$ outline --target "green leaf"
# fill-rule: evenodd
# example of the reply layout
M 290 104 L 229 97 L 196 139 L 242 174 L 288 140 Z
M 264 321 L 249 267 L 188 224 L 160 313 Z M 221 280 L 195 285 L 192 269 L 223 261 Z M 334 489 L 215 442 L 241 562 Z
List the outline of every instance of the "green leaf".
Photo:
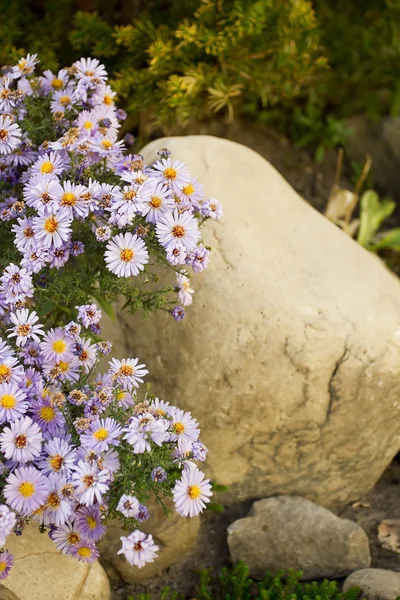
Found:
M 206 508 L 207 508 L 207 510 L 217 513 L 221 513 L 224 512 L 225 508 L 224 506 L 219 503 L 209 503 Z
M 214 493 L 215 492 L 222 492 L 229 491 L 229 487 L 219 484 L 213 481 L 212 483 L 211 481 L 211 487 Z
M 362 195 L 360 203 L 360 225 L 357 242 L 366 248 L 369 248 L 372 240 L 384 220 L 391 215 L 396 206 L 395 202 L 385 199 L 380 201 L 378 194 L 372 190 L 368 190 Z
M 393 250 L 400 251 L 400 228 L 395 228 L 390 231 L 381 239 L 375 244 L 371 247 L 372 251 L 388 248 Z

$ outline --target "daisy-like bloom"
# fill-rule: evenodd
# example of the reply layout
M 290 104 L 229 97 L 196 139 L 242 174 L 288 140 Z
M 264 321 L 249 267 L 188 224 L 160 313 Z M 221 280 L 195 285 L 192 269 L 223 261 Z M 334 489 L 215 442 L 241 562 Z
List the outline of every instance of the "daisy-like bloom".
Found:
M 66 84 L 68 80 L 68 73 L 67 69 L 60 69 L 57 75 L 53 74 L 51 70 L 45 70 L 42 76 L 39 77 L 41 87 L 45 93 L 51 93 L 57 91 L 62 90 Z
M 118 360 L 114 358 L 109 362 L 110 367 L 109 372 L 115 382 L 116 380 L 123 388 L 125 390 L 131 391 L 133 387 L 138 388 L 140 383 L 144 383 L 142 377 L 148 374 L 148 370 L 145 368 L 146 364 L 138 364 L 139 360 L 138 358 L 134 359 L 126 359 Z
M 56 362 L 71 357 L 74 346 L 73 341 L 67 337 L 63 328 L 59 327 L 55 329 L 51 329 L 45 334 L 43 339 L 40 344 L 41 353 L 46 360 Z
M 149 256 L 145 244 L 141 239 L 129 232 L 112 237 L 107 245 L 105 255 L 105 261 L 109 270 L 120 277 L 128 277 L 137 275 L 144 269 L 144 265 L 148 262 Z
M 34 421 L 39 425 L 44 433 L 52 436 L 56 435 L 60 435 L 64 432 L 65 426 L 65 419 L 61 411 L 55 405 L 54 407 L 49 397 L 44 399 L 30 401 L 30 412 Z
M 74 307 L 78 310 L 78 320 L 82 323 L 84 327 L 88 328 L 91 325 L 99 323 L 101 319 L 102 315 L 101 311 L 96 304 L 92 303 L 92 304 L 83 305 Z
M 96 464 L 89 464 L 79 460 L 78 464 L 74 468 L 74 472 L 72 476 L 73 484 L 80 503 L 89 506 L 94 504 L 96 499 L 101 505 L 102 499 L 102 495 L 106 493 L 109 488 L 106 482 L 108 481 L 109 477 L 108 469 L 99 470 Z
M 177 286 L 179 290 L 178 295 L 179 300 L 183 306 L 187 306 L 191 304 L 193 300 L 191 295 L 195 292 L 190 286 L 190 280 L 188 276 L 184 273 L 178 273 L 177 276 Z
M 145 413 L 139 417 L 133 417 L 125 430 L 126 432 L 124 438 L 128 443 L 132 445 L 134 454 L 139 454 L 151 451 L 151 441 L 160 446 L 167 440 L 168 436 L 167 429 L 169 424 L 162 419 L 157 420 L 149 413 Z
M 7 538 L 14 528 L 17 520 L 15 513 L 11 511 L 7 505 L 3 504 L 0 507 L 0 547 L 4 547 Z
M 147 535 L 139 530 L 135 530 L 127 537 L 121 536 L 122 547 L 117 554 L 123 554 L 130 565 L 142 568 L 147 563 L 154 562 L 154 560 L 157 556 L 157 552 L 159 548 L 154 542 L 151 534 Z
M 64 171 L 65 167 L 62 158 L 59 153 L 54 152 L 50 152 L 43 155 L 32 165 L 32 173 L 35 175 L 60 175 Z
M 190 412 L 186 412 L 177 408 L 175 408 L 170 411 L 170 416 L 172 420 L 171 425 L 171 441 L 178 441 L 178 445 L 184 444 L 187 442 L 192 442 L 197 440 L 200 434 L 200 432 L 197 421 L 192 417 Z
M 76 103 L 78 99 L 76 93 L 72 87 L 68 85 L 68 86 L 54 93 L 50 104 L 51 110 L 53 114 L 58 112 L 61 113 L 70 108 Z M 55 144 L 52 144 L 51 147 L 55 147 Z
M 88 373 L 90 372 L 97 360 L 97 348 L 95 344 L 91 344 L 89 339 L 78 338 L 76 345 L 75 354 L 80 363 L 83 367 L 85 372 Z
M 202 205 L 200 211 L 202 216 L 211 218 L 215 220 L 220 219 L 223 215 L 223 209 L 221 204 L 217 200 L 213 198 L 208 198 Z
M 0 386 L 0 423 L 12 421 L 24 414 L 27 410 L 28 404 L 26 400 L 26 393 L 19 389 L 19 387 L 14 383 L 2 383 Z
M 181 201 L 185 204 L 190 203 L 196 208 L 198 207 L 204 196 L 204 186 L 200 183 L 193 177 L 188 184 L 180 190 L 179 189 L 178 195 Z
M 71 549 L 71 553 L 73 557 L 78 559 L 79 561 L 84 563 L 91 564 L 99 557 L 99 553 L 94 544 L 87 540 L 83 540 L 77 544 Z
M 156 222 L 156 235 L 161 245 L 165 248 L 171 245 L 175 245 L 177 241 L 181 242 L 189 252 L 195 248 L 200 236 L 200 232 L 198 228 L 197 220 L 188 212 L 180 213 L 175 209 L 173 213 L 167 212 Z
M 25 252 L 30 250 L 36 243 L 34 239 L 35 234 L 32 225 L 33 223 L 32 218 L 21 218 L 17 220 L 17 224 L 12 225 L 12 230 L 15 235 L 14 242 L 16 246 L 21 252 Z
M 16 92 L 9 87 L 12 80 L 8 77 L 3 77 L 5 78 L 0 78 L 0 112 L 4 113 L 10 113 L 16 106 L 19 100 Z
M 160 466 L 155 468 L 154 468 L 151 473 L 151 477 L 153 481 L 157 483 L 161 483 L 165 481 L 167 478 L 167 474 L 165 470 L 161 467 Z
M 92 542 L 97 542 L 105 533 L 106 529 L 101 522 L 100 512 L 98 506 L 94 506 L 92 507 L 80 507 L 76 514 L 75 520 L 74 522 L 77 529 L 86 540 L 90 540 Z
M 103 104 L 104 106 L 108 107 L 112 107 L 114 104 L 114 100 L 116 96 L 116 92 L 113 91 L 109 85 L 103 85 L 95 93 L 92 98 L 95 103 L 99 105 Z
M 14 558 L 12 554 L 8 551 L 4 550 L 0 552 L 0 580 L 1 580 L 5 579 L 8 575 L 12 566 L 13 566 L 14 562 Z
M 171 158 L 166 159 L 164 158 L 152 165 L 156 175 L 160 177 L 165 184 L 171 187 L 174 191 L 178 191 L 189 185 L 190 181 L 190 174 L 185 164 L 179 161 L 171 161 Z
M 38 273 L 48 262 L 49 256 L 48 251 L 41 249 L 34 249 L 29 253 L 25 255 L 21 262 L 21 266 L 25 269 L 30 273 Z
M 56 212 L 58 209 L 58 199 L 62 192 L 62 188 L 58 180 L 51 174 L 49 175 L 37 175 L 31 178 L 28 183 L 24 186 L 23 193 L 24 200 L 29 207 L 33 208 L 43 215 L 49 212 Z
M 26 416 L 10 423 L 9 427 L 5 427 L 0 435 L 0 447 L 6 458 L 23 464 L 31 461 L 40 456 L 43 437 L 42 433 L 38 425 L 32 421 L 30 417 Z
M 7 358 L 14 358 L 14 353 L 12 349 L 8 343 L 0 338 L 0 361 L 1 361 Z
M 18 124 L 14 122 L 10 116 L 6 115 L 7 116 L 0 115 L 0 154 L 9 154 L 15 150 L 20 143 L 22 134 L 21 130 Z
M 93 448 L 94 451 L 100 452 L 107 451 L 110 446 L 117 446 L 121 443 L 118 438 L 122 433 L 122 429 L 113 418 L 106 418 L 104 419 L 100 419 L 92 422 L 88 431 L 81 436 L 81 442 L 83 446 Z
M 0 359 L 0 384 L 12 383 L 19 383 L 23 378 L 24 373 L 23 368 L 19 363 L 17 359 L 13 357 L 5 357 L 4 359 Z M 0 385 L 0 395 L 2 389 Z
M 64 476 L 53 473 L 48 476 L 49 491 L 43 506 L 44 510 L 37 515 L 37 521 L 46 525 L 52 524 L 60 526 L 66 523 L 72 512 L 72 507 L 70 502 L 64 497 L 63 492 L 67 482 Z
M 190 265 L 194 272 L 200 272 L 204 270 L 208 266 L 209 260 L 209 255 L 210 253 L 208 249 L 201 245 L 200 245 L 187 256 L 186 260 L 186 264 Z
M 36 366 L 40 366 L 40 347 L 39 343 L 35 342 L 28 342 L 21 350 L 22 354 L 21 355 L 25 365 Z
M 151 406 L 152 410 L 156 412 L 160 417 L 164 417 L 166 415 L 170 413 L 170 411 L 175 407 L 171 407 L 170 403 L 156 397 L 153 402 Z
M 19 300 L 23 300 L 27 297 L 33 297 L 33 289 L 32 276 L 23 268 L 11 263 L 4 270 L 0 279 L 1 283 L 0 291 L 4 291 L 6 302 L 11 302 L 15 303 Z
M 96 229 L 95 233 L 97 241 L 104 242 L 109 240 L 111 236 L 112 232 L 110 227 L 106 226 L 101 226 Z
M 71 473 L 75 464 L 76 450 L 64 439 L 55 437 L 45 443 L 43 450 L 42 459 L 38 464 L 40 470 L 47 475 L 51 473 Z
M 124 516 L 127 518 L 132 518 L 136 519 L 138 514 L 139 508 L 139 501 L 135 496 L 123 494 L 121 497 L 117 506 L 117 510 Z
M 61 208 L 67 211 L 72 216 L 83 217 L 87 217 L 89 213 L 89 202 L 85 198 L 86 188 L 82 185 L 78 185 L 74 184 L 69 181 L 65 181 L 62 185 L 62 190 L 59 199 L 59 204 Z
M 81 329 L 81 325 L 73 321 L 72 321 L 65 326 L 64 325 L 64 330 L 65 334 L 68 338 L 75 339 L 79 336 Z
M 64 208 L 55 213 L 51 212 L 34 218 L 34 229 L 38 240 L 40 240 L 44 247 L 47 248 L 53 247 L 57 248 L 61 247 L 64 242 L 69 242 L 70 239 L 72 216 L 67 208 Z
M 174 266 L 185 264 L 187 257 L 187 252 L 186 248 L 182 242 L 178 241 L 173 244 L 169 245 L 166 249 L 166 256 L 169 263 Z
M 193 455 L 193 459 L 197 461 L 203 462 L 205 461 L 207 456 L 208 450 L 204 444 L 198 440 L 192 442 L 191 449 Z
M 169 188 L 161 183 L 156 183 L 156 185 L 150 186 L 143 194 L 143 202 L 142 215 L 145 216 L 147 222 L 155 224 L 162 214 L 169 210 L 171 210 L 174 204 Z
M 212 495 L 210 483 L 208 479 L 204 479 L 204 474 L 195 467 L 192 469 L 183 470 L 181 479 L 177 481 L 173 489 L 173 496 L 177 512 L 182 516 L 187 517 L 193 517 L 199 514 L 210 500 Z
M 16 345 L 20 347 L 25 345 L 28 340 L 32 340 L 36 342 L 40 342 L 39 335 L 45 335 L 41 324 L 36 324 L 39 318 L 35 311 L 29 312 L 29 309 L 22 309 L 10 314 L 10 318 L 14 326 L 7 331 L 12 332 L 8 334 L 8 338 L 16 337 Z
M 22 58 L 18 61 L 17 65 L 13 66 L 11 73 L 11 75 L 14 79 L 33 74 L 35 66 L 39 61 L 37 54 L 28 54 L 26 57 Z
M 93 78 L 100 79 L 103 81 L 107 81 L 107 72 L 105 69 L 104 65 L 102 65 L 98 59 L 86 58 L 82 58 L 75 62 L 72 66 L 76 68 L 76 77 L 80 79 L 83 78 Z
M 86 110 L 81 112 L 76 120 L 75 124 L 79 129 L 83 136 L 89 137 L 98 130 L 98 125 L 95 120 L 91 112 Z
M 66 523 L 54 529 L 50 532 L 50 536 L 59 551 L 60 551 L 64 554 L 71 554 L 73 548 L 82 541 L 83 537 L 78 531 L 75 525 L 76 524 Z
M 42 366 L 43 373 L 48 380 L 52 381 L 56 381 L 60 380 L 73 382 L 79 380 L 80 368 L 80 364 L 78 359 L 73 354 L 57 362 L 45 361 Z
M 34 511 L 42 505 L 46 499 L 49 488 L 48 479 L 33 466 L 24 466 L 16 469 L 7 477 L 4 489 L 4 496 L 9 506 L 22 515 L 25 516 Z

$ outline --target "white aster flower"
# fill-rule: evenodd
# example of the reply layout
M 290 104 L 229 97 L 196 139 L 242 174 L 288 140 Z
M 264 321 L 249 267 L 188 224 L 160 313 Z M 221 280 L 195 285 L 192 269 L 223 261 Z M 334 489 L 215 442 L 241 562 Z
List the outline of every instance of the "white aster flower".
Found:
M 139 274 L 144 268 L 149 259 L 149 255 L 144 242 L 134 234 L 129 232 L 125 234 L 120 234 L 112 238 L 107 245 L 105 255 L 105 261 L 109 270 L 120 277 L 128 277 Z
M 180 214 L 176 208 L 173 213 L 165 213 L 158 221 L 156 225 L 156 235 L 161 245 L 165 248 L 175 244 L 178 240 L 184 245 L 189 252 L 193 250 L 196 246 L 201 234 L 198 228 L 197 220 L 188 212 L 181 213 Z
M 20 309 L 15 312 L 10 314 L 10 318 L 14 326 L 7 331 L 12 331 L 8 335 L 9 338 L 16 337 L 16 345 L 20 347 L 25 345 L 28 340 L 32 339 L 38 343 L 40 340 L 39 335 L 45 335 L 41 324 L 36 324 L 39 318 L 35 310 L 30 313 L 28 309 Z
M 188 517 L 193 517 L 199 514 L 205 507 L 206 503 L 208 503 L 212 494 L 209 480 L 204 478 L 204 474 L 197 467 L 183 471 L 181 479 L 177 481 L 173 490 L 173 494 L 176 510 L 181 516 Z
M 15 150 L 20 143 L 20 139 L 22 134 L 21 130 L 18 124 L 14 122 L 10 116 L 6 115 L 7 116 L 0 115 L 0 154 L 8 154 Z

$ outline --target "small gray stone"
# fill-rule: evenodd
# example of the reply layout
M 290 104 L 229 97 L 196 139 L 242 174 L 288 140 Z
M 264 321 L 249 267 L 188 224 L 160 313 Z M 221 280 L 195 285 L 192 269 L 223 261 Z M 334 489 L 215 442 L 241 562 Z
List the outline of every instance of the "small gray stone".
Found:
M 400 595 L 400 573 L 392 571 L 380 569 L 364 569 L 352 573 L 346 580 L 343 587 L 344 592 L 353 587 L 360 587 L 362 594 L 359 600 L 393 600 Z
M 326 577 L 330 578 L 343 577 L 358 569 L 369 568 L 371 560 L 368 539 L 361 527 L 352 521 L 339 518 L 327 509 L 317 505 L 304 498 L 292 496 L 278 496 L 259 501 L 254 503 L 248 516 L 233 523 L 228 527 L 228 543 L 233 561 L 242 560 L 249 566 L 251 575 L 261 579 L 267 571 L 275 573 L 281 569 L 294 569 L 303 571 L 303 579 L 307 580 Z

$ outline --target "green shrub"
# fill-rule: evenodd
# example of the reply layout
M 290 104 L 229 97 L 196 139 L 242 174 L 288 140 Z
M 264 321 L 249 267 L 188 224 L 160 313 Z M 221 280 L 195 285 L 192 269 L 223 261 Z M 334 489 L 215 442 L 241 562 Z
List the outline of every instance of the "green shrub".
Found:
M 330 582 L 326 580 L 321 582 L 301 583 L 299 580 L 302 574 L 300 572 L 288 571 L 285 576 L 283 571 L 275 576 L 267 573 L 262 582 L 255 582 L 249 576 L 249 569 L 243 562 L 239 562 L 232 568 L 223 568 L 217 576 L 213 576 L 209 570 L 201 571 L 199 585 L 194 594 L 195 600 L 357 600 L 360 593 L 359 588 L 353 588 L 345 593 L 339 592 L 336 582 Z M 166 588 L 160 596 L 160 600 L 185 600 L 183 595 Z M 150 600 L 149 595 L 141 595 L 136 598 L 132 598 L 128 600 Z

